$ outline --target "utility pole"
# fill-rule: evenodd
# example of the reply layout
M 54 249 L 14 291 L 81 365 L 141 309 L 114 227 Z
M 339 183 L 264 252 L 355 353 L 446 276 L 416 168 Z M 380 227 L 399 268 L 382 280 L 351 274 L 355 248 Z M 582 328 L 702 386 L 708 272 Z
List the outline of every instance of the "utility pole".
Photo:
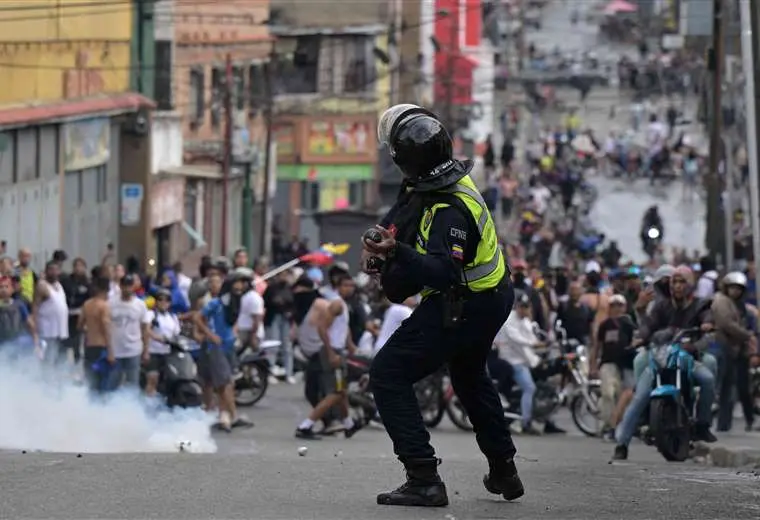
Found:
M 228 252 L 228 223 L 229 201 L 229 180 L 231 172 L 232 162 L 233 119 L 232 106 L 232 94 L 233 84 L 232 61 L 231 54 L 227 52 L 226 59 L 225 90 L 224 95 L 225 128 L 223 148 L 222 175 L 223 184 L 222 203 L 222 215 L 221 224 L 222 228 L 221 245 L 222 254 L 227 256 Z
M 455 130 L 454 112 L 455 90 L 454 86 L 456 59 L 455 53 L 459 50 L 457 42 L 459 35 L 458 27 L 459 23 L 458 17 L 459 13 L 451 9 L 448 14 L 450 25 L 450 33 L 449 38 L 446 77 L 445 123 L 453 139 Z
M 756 0 L 741 0 L 741 7 L 743 72 L 745 77 L 745 91 L 747 135 L 747 145 L 749 168 L 750 202 L 750 221 L 753 239 L 753 249 L 755 264 L 760 261 L 760 200 L 758 172 L 758 153 L 760 149 L 760 141 L 758 137 L 757 124 L 760 119 L 760 67 L 758 60 L 760 56 L 760 6 Z
M 710 145 L 709 168 L 706 178 L 707 204 L 706 243 L 710 256 L 715 258 L 724 251 L 723 241 L 730 238 L 724 236 L 724 227 L 721 221 L 723 216 L 720 209 L 722 188 L 719 173 L 719 169 L 723 150 L 721 134 L 723 129 L 722 112 L 722 85 L 725 59 L 724 44 L 724 0 L 713 0 L 714 7 L 713 20 L 713 39 L 711 63 L 712 67 L 712 109 L 710 129 Z
M 269 239 L 271 232 L 270 175 L 270 171 L 272 167 L 272 160 L 276 159 L 272 157 L 272 144 L 274 128 L 274 96 L 273 73 L 272 69 L 277 57 L 275 48 L 273 46 L 269 56 L 269 61 L 265 66 L 265 95 L 266 99 L 265 112 L 266 136 L 265 152 L 263 200 L 259 251 L 260 255 L 268 255 L 271 242 Z

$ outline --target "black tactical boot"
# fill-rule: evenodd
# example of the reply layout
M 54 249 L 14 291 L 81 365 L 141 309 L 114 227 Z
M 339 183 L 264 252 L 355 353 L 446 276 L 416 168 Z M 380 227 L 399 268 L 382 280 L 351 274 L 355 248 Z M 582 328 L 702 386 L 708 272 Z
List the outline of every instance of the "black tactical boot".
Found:
M 390 492 L 377 495 L 377 504 L 382 505 L 415 506 L 422 507 L 444 507 L 449 503 L 445 485 L 438 474 L 437 469 L 440 459 L 434 458 L 425 458 L 423 459 L 409 459 L 404 464 L 407 475 L 407 481 L 398 488 Z
M 489 473 L 483 477 L 483 481 L 484 485 L 488 492 L 495 494 L 501 494 L 503 498 L 510 501 L 518 499 L 524 495 L 524 488 L 518 473 L 513 459 L 489 459 Z

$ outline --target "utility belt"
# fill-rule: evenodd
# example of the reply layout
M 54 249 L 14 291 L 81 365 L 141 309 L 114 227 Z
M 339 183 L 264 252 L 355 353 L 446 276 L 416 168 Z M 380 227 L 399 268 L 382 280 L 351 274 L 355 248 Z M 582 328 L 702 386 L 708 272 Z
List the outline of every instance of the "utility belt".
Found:
M 465 285 L 455 285 L 451 287 L 446 291 L 442 293 L 443 303 L 443 320 L 444 328 L 449 329 L 455 329 L 459 327 L 463 321 L 464 307 L 465 303 L 474 296 L 490 294 L 499 290 L 505 289 L 509 286 L 510 280 L 508 269 L 501 281 L 495 287 L 482 291 L 474 292 Z

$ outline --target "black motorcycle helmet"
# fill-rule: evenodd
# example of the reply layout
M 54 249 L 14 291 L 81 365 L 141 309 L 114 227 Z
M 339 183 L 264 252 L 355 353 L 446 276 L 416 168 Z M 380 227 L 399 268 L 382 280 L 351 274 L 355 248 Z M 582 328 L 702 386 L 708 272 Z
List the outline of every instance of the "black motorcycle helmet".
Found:
M 410 104 L 401 104 L 389 108 L 381 117 L 378 127 L 378 139 L 380 143 L 387 145 L 392 159 L 416 191 L 430 191 L 453 184 L 466 175 L 472 168 L 472 161 L 461 162 L 453 158 L 453 146 L 451 137 L 435 114 L 419 106 Z

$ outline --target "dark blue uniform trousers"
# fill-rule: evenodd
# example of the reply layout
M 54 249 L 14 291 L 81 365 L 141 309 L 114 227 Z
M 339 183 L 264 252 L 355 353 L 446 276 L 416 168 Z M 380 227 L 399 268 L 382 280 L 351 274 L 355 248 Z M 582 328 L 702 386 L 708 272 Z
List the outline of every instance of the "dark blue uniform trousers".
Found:
M 473 427 L 480 450 L 489 458 L 512 458 L 516 452 L 497 392 L 487 371 L 486 364 L 494 337 L 508 317 L 514 300 L 513 286 L 505 281 L 495 289 L 470 295 L 464 305 L 463 322 L 456 328 L 443 328 L 443 296 L 437 295 L 426 298 L 379 351 L 371 366 L 370 379 L 378 410 L 393 444 L 395 453 L 402 462 L 412 459 L 431 458 L 436 455 L 421 416 L 412 385 L 447 364 L 453 388 L 466 410 Z

